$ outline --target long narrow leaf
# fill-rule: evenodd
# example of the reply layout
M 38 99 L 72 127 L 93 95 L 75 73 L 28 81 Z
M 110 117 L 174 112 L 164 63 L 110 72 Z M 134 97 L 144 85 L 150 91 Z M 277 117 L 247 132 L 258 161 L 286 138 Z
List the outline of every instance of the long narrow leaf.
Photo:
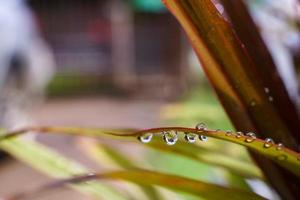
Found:
M 290 126 L 286 119 L 276 110 L 274 102 L 278 100 L 273 91 L 265 92 L 270 89 L 260 81 L 261 77 L 257 71 L 254 63 L 246 50 L 230 25 L 220 14 L 214 5 L 210 0 L 163 0 L 174 16 L 177 18 L 187 34 L 195 51 L 198 56 L 207 75 L 216 91 L 219 98 L 237 130 L 257 132 L 258 136 L 271 137 L 276 141 L 281 141 L 289 147 L 293 149 L 297 149 L 297 141 L 293 136 Z M 256 161 L 262 168 L 269 181 L 284 199 L 299 199 L 300 193 L 296 185 L 300 184 L 299 178 L 293 177 L 290 173 L 257 155 L 254 155 Z
M 168 188 L 169 189 L 189 193 L 201 197 L 212 200 L 228 199 L 229 200 L 238 200 L 242 199 L 247 200 L 261 200 L 265 198 L 250 192 L 237 189 L 229 188 L 224 187 L 195 180 L 173 175 L 169 175 L 152 171 L 137 169 L 132 171 L 121 171 L 106 173 L 92 174 L 88 175 L 78 176 L 74 178 L 62 180 L 42 187 L 34 190 L 16 195 L 15 197 L 9 198 L 6 200 L 17 200 L 22 199 L 26 197 L 32 197 L 48 190 L 58 188 L 66 184 L 72 184 L 84 182 L 91 180 L 100 179 L 106 179 L 123 180 L 133 182 L 138 184 L 147 185 L 156 185 Z
M 159 135 L 165 132 L 169 132 L 171 131 L 185 133 L 192 133 L 196 134 L 200 136 L 203 135 L 231 142 L 242 145 L 274 161 L 286 169 L 300 177 L 300 154 L 283 146 L 280 144 L 276 144 L 270 141 L 267 141 L 251 136 L 244 135 L 240 133 L 236 133 L 216 130 L 210 130 L 206 128 L 200 129 L 196 128 L 174 127 L 165 127 L 148 129 L 134 132 L 112 132 L 108 130 L 103 131 L 103 129 L 89 128 L 75 128 L 53 127 L 35 127 L 37 128 L 22 129 L 24 130 L 15 132 L 19 134 L 12 133 L 4 134 L 2 138 L 10 138 L 9 135 L 15 136 L 30 130 L 47 133 L 61 133 L 78 135 L 91 136 L 95 137 L 96 136 L 124 137 L 130 138 L 131 137 L 138 138 L 148 133 Z
M 85 145 L 84 149 L 91 158 L 96 161 L 103 166 L 107 162 L 115 164 L 115 166 L 119 168 L 128 170 L 137 167 L 135 161 L 131 160 L 117 150 L 107 145 L 93 142 L 89 142 Z M 164 199 L 154 187 L 150 186 L 140 186 L 140 188 L 146 195 L 149 199 L 154 200 L 160 200 Z
M 254 64 L 253 66 L 257 72 L 260 77 L 256 79 L 265 87 L 265 92 L 271 96 L 272 98 L 276 97 L 276 101 L 273 102 L 278 113 L 288 126 L 289 130 L 293 136 L 300 144 L 300 135 L 298 134 L 300 127 L 300 122 L 296 107 L 295 106 L 290 98 L 282 81 L 280 77 L 274 62 L 260 34 L 258 29 L 251 16 L 245 4 L 242 0 L 221 0 L 227 14 L 228 15 L 237 34 L 241 40 L 249 54 Z
M 24 141 L 20 139 L 17 138 L 9 140 L 0 142 L 0 148 L 14 157 L 28 164 L 37 170 L 42 172 L 52 177 L 59 178 L 65 178 L 73 176 L 76 174 L 88 173 L 89 170 L 75 162 L 64 158 L 59 154 L 51 150 L 44 146 L 32 141 Z M 91 196 L 96 199 L 108 199 L 123 200 L 127 199 L 122 196 L 116 191 L 109 187 L 100 183 L 92 182 L 88 184 L 82 184 L 71 187 L 81 192 Z
M 154 141 L 147 145 L 158 150 L 163 151 L 167 153 L 172 153 L 180 155 L 198 161 L 209 164 L 214 166 L 218 166 L 224 168 L 228 170 L 232 173 L 237 174 L 243 177 L 250 178 L 256 178 L 263 179 L 263 176 L 259 168 L 258 168 L 252 163 L 246 161 L 242 161 L 219 153 L 213 152 L 209 152 L 208 150 L 204 150 L 195 145 L 184 142 L 178 142 L 179 144 L 172 148 L 160 142 Z

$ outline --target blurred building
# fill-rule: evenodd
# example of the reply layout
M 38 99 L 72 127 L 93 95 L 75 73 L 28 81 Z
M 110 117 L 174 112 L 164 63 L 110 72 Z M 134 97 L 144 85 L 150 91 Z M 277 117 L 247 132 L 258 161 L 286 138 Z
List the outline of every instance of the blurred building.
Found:
M 79 82 L 75 84 L 81 87 L 87 82 L 93 80 L 91 84 L 96 85 L 89 88 L 96 87 L 104 81 L 108 84 L 125 89 L 143 91 L 142 88 L 153 88 L 153 93 L 157 89 L 165 88 L 171 85 L 173 88 L 168 88 L 163 91 L 166 93 L 178 92 L 183 83 L 183 71 L 185 57 L 183 51 L 185 43 L 178 25 L 174 18 L 167 12 L 159 0 L 133 0 L 129 1 L 117 0 L 31 0 L 30 3 L 37 15 L 40 26 L 45 37 L 53 49 L 58 68 L 58 76 L 68 79 L 76 77 Z M 83 79 L 88 76 L 88 80 Z

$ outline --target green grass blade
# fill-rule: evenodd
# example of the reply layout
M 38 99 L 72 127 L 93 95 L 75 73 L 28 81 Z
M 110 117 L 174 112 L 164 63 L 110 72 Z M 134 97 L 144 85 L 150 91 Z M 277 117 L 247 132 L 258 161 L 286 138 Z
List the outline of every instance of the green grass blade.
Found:
M 0 148 L 14 157 L 28 164 L 37 170 L 52 177 L 59 178 L 65 178 L 73 176 L 76 174 L 88 173 L 89 170 L 75 162 L 64 158 L 61 155 L 42 145 L 33 141 L 25 141 L 17 138 L 15 139 L 8 140 L 0 142 Z M 122 197 L 119 193 L 108 186 L 95 182 L 91 182 L 88 184 L 83 184 L 71 186 L 73 188 L 83 193 L 91 196 L 95 199 L 108 199 L 125 200 L 126 198 Z
M 33 197 L 36 195 L 51 189 L 59 188 L 66 184 L 72 184 L 84 182 L 97 179 L 99 180 L 103 179 L 122 180 L 133 182 L 137 184 L 146 185 L 156 185 L 164 187 L 172 190 L 179 191 L 195 195 L 207 199 L 214 200 L 218 200 L 222 199 L 227 200 L 241 200 L 239 199 L 248 200 L 261 200 L 266 199 L 254 193 L 238 189 L 224 187 L 195 180 L 174 175 L 169 175 L 162 173 L 145 170 L 137 169 L 129 171 L 120 171 L 105 173 L 99 173 L 91 175 L 85 175 L 59 181 L 46 185 L 28 192 L 22 193 L 22 195 L 17 195 L 22 198 L 29 197 Z
M 158 150 L 163 151 L 167 153 L 172 153 L 180 155 L 197 161 L 224 168 L 235 174 L 239 175 L 246 178 L 254 178 L 263 179 L 263 176 L 259 168 L 258 168 L 252 163 L 248 161 L 242 160 L 237 159 L 233 157 L 215 152 L 209 151 L 208 149 L 204 149 L 196 145 L 192 144 L 187 144 L 189 143 L 179 141 L 178 144 L 173 147 L 170 147 L 160 142 L 154 141 L 152 143 L 148 144 L 148 146 Z
M 112 166 L 117 168 L 129 170 L 129 169 L 136 168 L 136 162 L 130 159 L 116 149 L 105 144 L 100 143 L 92 141 L 85 141 L 84 151 L 88 154 L 87 155 L 100 164 L 105 166 L 106 163 L 108 163 L 108 167 L 112 167 L 111 164 Z M 140 186 L 140 188 L 149 199 L 154 200 L 162 200 L 163 198 L 155 188 L 151 186 Z

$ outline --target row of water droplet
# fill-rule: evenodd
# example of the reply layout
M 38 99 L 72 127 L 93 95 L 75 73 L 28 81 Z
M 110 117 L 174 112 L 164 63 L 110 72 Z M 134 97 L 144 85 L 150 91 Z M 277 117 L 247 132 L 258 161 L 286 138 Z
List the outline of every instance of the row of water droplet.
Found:
M 178 135 L 177 131 L 163 131 L 162 133 L 164 142 L 169 145 L 175 145 L 178 139 Z M 236 138 L 240 138 L 244 136 L 247 136 L 245 140 L 245 142 L 250 143 L 254 141 L 255 141 L 256 137 L 255 133 L 251 132 L 245 134 L 245 135 L 241 132 L 237 132 L 234 134 Z M 196 142 L 197 138 L 197 134 L 186 132 L 184 137 L 187 142 L 192 143 Z M 147 133 L 143 135 L 138 137 L 139 140 L 144 143 L 148 143 L 152 140 L 153 134 L 154 133 Z M 271 147 L 271 146 L 275 145 L 274 141 L 270 138 L 266 138 L 265 140 L 264 147 L 267 148 Z M 196 129 L 199 130 L 206 130 L 205 124 L 204 123 L 200 123 L 196 125 Z M 201 135 L 199 135 L 199 139 L 202 141 L 206 141 L 208 140 L 207 136 Z M 232 131 L 227 130 L 225 136 L 229 136 L 233 135 Z M 276 148 L 277 150 L 281 150 L 283 146 L 283 144 L 279 143 Z
M 244 134 L 241 132 L 236 132 L 235 136 L 236 138 L 240 138 L 244 136 L 246 136 L 245 141 L 245 142 L 250 143 L 254 141 L 255 141 L 256 137 L 255 133 L 251 132 L 249 132 L 245 134 Z M 269 148 L 273 146 L 273 145 L 276 145 L 276 146 L 276 150 L 280 150 L 285 146 L 281 143 L 278 143 L 277 146 L 275 143 L 272 138 L 266 138 L 264 144 L 263 148 Z M 226 136 L 231 136 L 233 134 L 232 131 L 226 131 Z
M 163 131 L 162 133 L 163 137 L 163 141 L 168 145 L 175 145 L 178 140 L 178 135 L 177 131 Z M 207 137 L 203 135 L 199 135 L 199 137 L 197 134 L 188 132 L 184 132 L 185 136 L 184 137 L 187 142 L 191 143 L 195 143 L 198 137 L 200 141 L 207 141 L 208 139 Z M 151 133 L 147 133 L 143 135 L 138 137 L 139 140 L 144 143 L 148 143 L 152 140 L 153 134 Z M 205 130 L 206 130 L 205 125 L 204 123 L 200 123 L 196 125 L 196 129 L 200 130 L 198 131 Z
M 175 145 L 178 140 L 178 135 L 177 131 L 164 131 L 162 132 L 163 140 L 167 145 Z M 251 132 L 244 134 L 241 132 L 236 132 L 234 135 L 232 131 L 226 131 L 225 135 L 228 136 L 234 136 L 237 138 L 241 138 L 246 135 L 245 142 L 250 143 L 254 142 L 256 138 L 256 137 L 255 133 Z M 200 141 L 206 141 L 208 140 L 207 136 L 203 135 L 198 135 L 194 133 L 186 132 L 185 131 L 184 136 L 185 140 L 190 143 L 195 143 L 198 137 Z M 276 145 L 272 138 L 266 138 L 264 141 L 263 147 L 265 148 L 269 148 L 273 146 L 276 146 L 276 150 L 279 151 L 283 149 L 284 146 L 281 142 Z M 138 137 L 139 140 L 144 143 L 148 143 L 152 140 L 153 136 L 153 133 L 147 133 L 143 135 Z M 198 123 L 195 128 L 200 131 L 202 130 L 206 130 L 205 124 L 203 123 Z M 278 160 L 286 160 L 287 156 L 283 154 L 277 157 Z M 298 161 L 300 161 L 300 157 L 299 156 Z M 219 131 L 219 128 L 218 130 L 215 131 Z
M 266 138 L 264 141 L 263 147 L 265 148 L 269 148 L 273 146 L 275 146 L 277 151 L 279 151 L 283 149 L 284 145 L 281 143 L 279 143 L 276 145 L 272 138 Z M 256 140 L 256 135 L 252 132 L 246 133 L 245 135 L 241 132 L 237 132 L 235 135 L 236 138 L 241 138 L 243 136 L 248 136 L 245 138 L 245 142 L 250 143 Z M 283 161 L 288 159 L 287 155 L 283 154 L 276 156 L 276 160 Z M 226 131 L 226 136 L 228 136 L 232 135 L 232 132 L 230 131 Z M 300 161 L 300 155 L 298 158 L 298 161 Z
M 178 135 L 177 131 L 164 131 L 162 132 L 163 140 L 167 145 L 175 145 L 178 140 Z M 198 135 L 194 133 L 184 133 L 185 135 L 184 137 L 187 142 L 191 143 L 195 143 L 198 137 L 201 141 L 207 141 L 208 139 L 206 136 L 202 135 Z M 148 143 L 151 141 L 153 137 L 153 133 L 147 133 L 143 135 L 138 137 L 139 140 L 144 143 Z

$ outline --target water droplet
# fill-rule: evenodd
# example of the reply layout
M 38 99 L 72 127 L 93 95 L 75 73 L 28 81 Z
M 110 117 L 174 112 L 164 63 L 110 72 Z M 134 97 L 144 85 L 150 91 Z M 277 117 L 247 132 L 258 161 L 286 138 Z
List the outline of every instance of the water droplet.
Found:
M 249 132 L 245 134 L 247 137 L 245 140 L 245 142 L 249 143 L 253 142 L 256 138 L 256 137 L 255 133 L 251 132 Z
M 232 135 L 232 131 L 228 130 L 227 130 L 225 134 L 227 136 L 228 136 Z
M 204 135 L 199 135 L 199 139 L 204 142 L 208 140 L 208 137 Z
M 276 149 L 277 150 L 279 151 L 283 149 L 282 148 L 285 146 L 281 143 L 278 143 Z
M 268 99 L 271 103 L 272 102 L 274 101 L 274 98 L 271 96 L 269 96 Z
M 267 87 L 264 88 L 265 93 L 269 93 L 270 91 L 271 90 Z
M 139 140 L 143 143 L 148 143 L 152 140 L 153 134 L 151 133 L 147 133 L 143 135 L 138 137 Z
M 164 132 L 163 135 L 163 139 L 167 145 L 172 145 L 176 144 L 176 143 L 178 139 L 178 137 L 177 132 L 173 131 L 169 131 L 171 132 Z
M 193 133 L 185 133 L 185 140 L 190 143 L 194 143 L 196 141 L 197 137 L 197 135 Z
M 205 123 L 201 122 L 202 123 L 198 123 L 195 128 L 200 131 L 202 131 L 206 130 L 206 126 Z
M 274 143 L 273 139 L 269 138 L 266 138 L 265 140 L 264 147 L 267 148 L 271 147 Z
M 242 132 L 236 132 L 236 138 L 240 138 L 244 135 L 243 134 Z
M 250 104 L 252 106 L 256 106 L 256 102 L 255 101 L 251 101 Z
M 287 156 L 283 154 L 276 157 L 276 159 L 280 161 L 282 161 L 287 160 Z

